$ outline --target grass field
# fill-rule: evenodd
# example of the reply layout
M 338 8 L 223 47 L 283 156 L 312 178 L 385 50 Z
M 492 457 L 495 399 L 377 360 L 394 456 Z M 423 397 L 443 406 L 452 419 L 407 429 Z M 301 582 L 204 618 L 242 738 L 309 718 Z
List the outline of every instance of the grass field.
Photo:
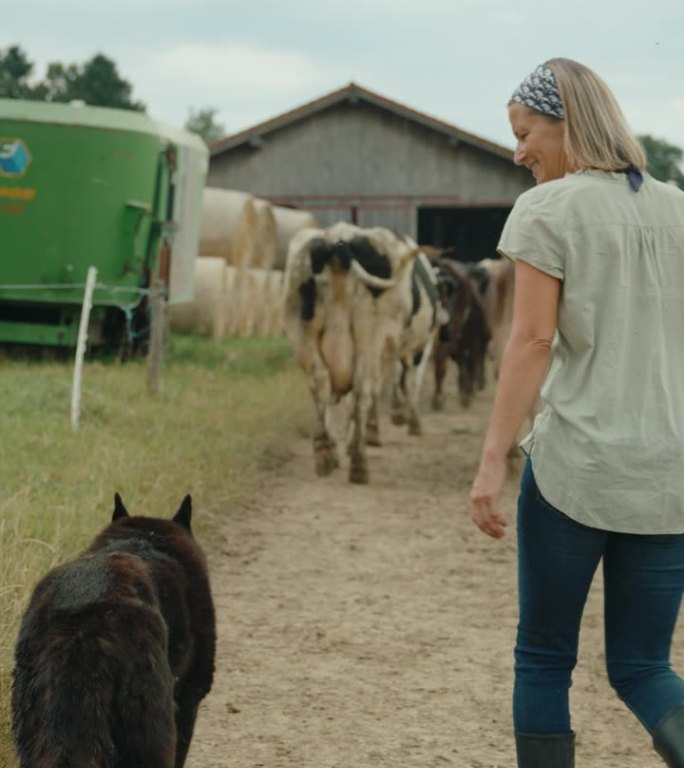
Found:
M 260 466 L 286 456 L 288 437 L 308 430 L 311 406 L 303 375 L 295 366 L 285 339 L 233 339 L 219 342 L 197 337 L 172 336 L 165 358 L 160 395 L 151 396 L 146 389 L 146 362 L 87 362 L 84 368 L 80 429 L 72 431 L 69 414 L 73 371 L 70 363 L 32 362 L 0 357 L 0 605 L 0 767 L 14 768 L 9 709 L 12 657 L 19 621 L 34 583 L 51 567 L 81 551 L 110 519 L 115 491 L 119 491 L 130 513 L 170 517 L 186 493 L 192 493 L 196 536 L 204 542 L 254 484 Z

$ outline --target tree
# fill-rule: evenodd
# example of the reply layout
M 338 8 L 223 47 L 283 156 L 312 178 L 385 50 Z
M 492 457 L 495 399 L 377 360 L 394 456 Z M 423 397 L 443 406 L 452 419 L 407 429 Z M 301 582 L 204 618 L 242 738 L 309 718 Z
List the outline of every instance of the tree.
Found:
M 120 77 L 114 62 L 102 54 L 97 54 L 82 66 L 73 64 L 66 66 L 59 63 L 50 63 L 44 84 L 46 101 L 69 102 L 73 100 L 81 100 L 91 106 L 101 106 L 140 111 L 145 111 L 145 105 L 131 100 L 132 87 L 128 82 Z
M 208 143 L 226 134 L 224 126 L 216 121 L 216 116 L 219 110 L 210 106 L 196 111 L 191 109 L 187 120 L 185 124 L 186 129 L 199 135 Z
M 663 140 L 654 138 L 650 135 L 643 135 L 639 137 L 647 156 L 647 170 L 653 177 L 662 181 L 674 181 L 680 188 L 684 189 L 684 173 L 682 169 L 682 161 L 684 157 L 684 150 Z
M 18 46 L 11 46 L 6 51 L 0 50 L 0 97 L 18 99 L 30 98 L 31 88 L 29 81 L 34 65 Z
M 45 79 L 32 85 L 29 81 L 34 65 L 18 46 L 12 46 L 6 52 L 0 51 L 0 96 L 54 102 L 69 102 L 73 100 L 81 100 L 92 106 L 102 106 L 140 111 L 145 111 L 145 104 L 131 100 L 132 87 L 127 81 L 121 78 L 113 61 L 99 52 L 83 65 L 71 64 L 67 65 L 57 62 L 50 62 Z

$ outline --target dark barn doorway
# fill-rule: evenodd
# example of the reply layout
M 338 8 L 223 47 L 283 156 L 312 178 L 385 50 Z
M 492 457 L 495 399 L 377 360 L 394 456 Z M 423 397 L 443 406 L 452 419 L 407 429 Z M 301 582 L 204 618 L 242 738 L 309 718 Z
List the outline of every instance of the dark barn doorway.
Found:
M 506 219 L 510 211 L 510 207 L 427 207 L 418 209 L 417 231 L 419 245 L 430 245 L 441 248 L 454 248 L 458 259 L 462 261 L 477 261 L 483 258 L 497 258 L 496 247 Z

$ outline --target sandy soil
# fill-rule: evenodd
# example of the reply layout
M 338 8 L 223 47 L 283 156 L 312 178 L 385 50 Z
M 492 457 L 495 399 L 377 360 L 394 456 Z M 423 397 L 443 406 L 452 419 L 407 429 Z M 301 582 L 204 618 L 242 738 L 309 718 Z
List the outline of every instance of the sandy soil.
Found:
M 346 481 L 346 467 L 324 480 L 314 477 L 311 443 L 303 437 L 292 444 L 290 461 L 264 473 L 261 493 L 245 508 L 232 511 L 210 559 L 218 620 L 219 645 L 215 683 L 200 712 L 187 768 L 371 768 L 375 766 L 419 767 L 508 768 L 515 765 L 510 712 L 512 653 L 516 621 L 516 561 L 514 525 L 518 467 L 512 471 L 504 503 L 510 522 L 507 537 L 497 542 L 481 534 L 468 518 L 467 495 L 492 397 L 482 394 L 469 411 L 461 410 L 453 394 L 444 413 L 434 414 L 425 408 L 423 437 L 415 437 L 383 420 L 383 447 L 370 449 L 371 484 L 353 487 Z M 580 659 L 572 695 L 578 768 L 655 768 L 661 765 L 639 723 L 616 699 L 607 683 L 603 666 L 600 576 L 596 579 L 585 614 Z M 676 661 L 684 660 L 681 632 L 676 640 Z

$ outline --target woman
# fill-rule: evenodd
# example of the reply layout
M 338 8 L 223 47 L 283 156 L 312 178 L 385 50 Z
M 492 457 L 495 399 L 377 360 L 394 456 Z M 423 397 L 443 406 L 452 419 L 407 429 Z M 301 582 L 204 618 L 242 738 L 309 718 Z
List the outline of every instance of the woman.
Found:
M 515 301 L 513 326 L 502 364 L 494 406 L 471 496 L 471 517 L 483 532 L 497 539 L 507 526 L 498 506 L 506 474 L 506 457 L 543 381 L 544 408 L 522 446 L 528 457 L 521 484 L 517 516 L 520 618 L 515 651 L 514 724 L 519 768 L 569 768 L 574 765 L 574 740 L 567 697 L 576 660 L 581 615 L 596 567 L 604 561 L 606 660 L 610 684 L 652 736 L 655 748 L 668 766 L 684 768 L 684 682 L 669 666 L 670 647 L 684 584 L 684 193 L 645 174 L 644 151 L 631 133 L 610 90 L 593 71 L 569 59 L 553 59 L 538 67 L 515 91 L 509 104 L 509 117 L 517 143 L 514 160 L 532 171 L 538 186 L 519 196 L 498 243 L 501 254 L 515 261 Z

